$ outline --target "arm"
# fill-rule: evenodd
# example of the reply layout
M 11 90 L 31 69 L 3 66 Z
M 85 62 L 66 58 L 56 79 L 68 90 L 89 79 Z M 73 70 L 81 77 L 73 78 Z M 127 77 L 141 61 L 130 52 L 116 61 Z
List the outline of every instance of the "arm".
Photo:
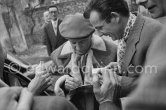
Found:
M 69 76 L 65 75 L 61 77 L 56 81 L 54 88 L 54 91 L 56 95 L 61 96 L 65 96 L 64 91 L 61 87 L 62 87 L 62 86 L 65 82 L 67 77 Z
M 117 81 L 116 74 L 114 74 L 113 70 L 104 68 L 105 69 L 101 69 L 95 74 L 93 74 L 93 90 L 97 101 L 99 102 L 100 106 L 100 110 L 108 110 L 112 109 L 115 110 L 119 110 L 120 108 L 120 106 L 115 103 L 117 102 L 114 102 L 114 96 L 116 93 L 118 85 Z M 103 79 L 102 83 L 103 81 L 102 85 L 101 83 L 99 74 L 102 74 L 102 81 Z

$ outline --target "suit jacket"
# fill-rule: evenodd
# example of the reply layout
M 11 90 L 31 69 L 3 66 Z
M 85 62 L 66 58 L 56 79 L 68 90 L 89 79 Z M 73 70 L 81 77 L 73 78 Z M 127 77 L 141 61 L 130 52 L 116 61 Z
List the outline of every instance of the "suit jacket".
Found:
M 158 21 L 163 24 L 166 24 L 166 16 L 162 16 L 164 17 L 157 18 Z
M 49 55 L 56 49 L 66 41 L 68 41 L 62 37 L 59 31 L 59 26 L 62 21 L 58 19 L 57 35 L 56 37 L 55 34 L 53 27 L 52 22 L 50 22 L 44 26 L 43 31 L 44 29 L 43 33 L 44 31 L 43 39 L 43 43 L 47 46 L 47 50 Z
M 129 35 L 129 37 L 127 41 L 127 47 L 126 52 L 124 58 L 124 64 L 122 67 L 122 72 L 123 76 L 121 82 L 119 93 L 116 94 L 120 96 L 118 97 L 124 97 L 126 96 L 136 87 L 138 78 L 142 72 L 142 68 L 144 65 L 147 53 L 148 50 L 152 42 L 152 41 L 162 29 L 162 25 L 157 21 L 150 18 L 145 17 L 140 15 L 138 15 L 135 23 Z
M 164 30 L 154 41 L 148 53 L 146 65 L 144 66 L 149 66 L 149 65 L 158 67 L 157 68 L 157 71 L 153 69 L 153 71 L 149 72 L 150 71 L 144 72 L 139 81 L 139 85 L 135 91 L 131 94 L 129 99 L 126 103 L 125 106 L 125 110 L 166 110 L 166 31 L 164 28 Z
M 0 43 L 0 78 L 3 79 L 3 71 L 5 59 L 7 57 L 6 53 Z

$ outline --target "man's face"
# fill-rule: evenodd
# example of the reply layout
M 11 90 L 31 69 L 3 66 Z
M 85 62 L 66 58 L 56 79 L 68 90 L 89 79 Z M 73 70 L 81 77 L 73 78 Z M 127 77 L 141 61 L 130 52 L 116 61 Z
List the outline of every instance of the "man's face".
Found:
M 96 30 L 101 36 L 104 35 L 112 37 L 113 40 L 116 40 L 121 39 L 121 35 L 120 32 L 121 34 L 120 28 L 121 30 L 120 26 L 121 27 L 115 20 L 116 19 L 111 19 L 109 23 L 106 22 L 106 20 L 101 20 L 100 17 L 100 13 L 96 11 L 92 11 L 90 14 L 90 20 L 91 24 L 95 27 Z
M 166 0 L 137 0 L 137 3 L 144 6 L 144 7 L 148 9 L 148 11 L 152 14 L 150 15 L 154 18 L 158 18 L 161 17 L 166 16 Z
M 53 7 L 51 8 L 49 8 L 49 10 L 50 16 L 52 20 L 56 20 L 57 18 L 57 13 L 58 15 L 57 10 L 57 8 Z
M 71 43 L 72 47 L 77 54 L 82 55 L 86 54 L 89 49 L 91 45 L 91 37 L 87 37 L 89 38 L 79 39 L 69 39 L 70 43 Z

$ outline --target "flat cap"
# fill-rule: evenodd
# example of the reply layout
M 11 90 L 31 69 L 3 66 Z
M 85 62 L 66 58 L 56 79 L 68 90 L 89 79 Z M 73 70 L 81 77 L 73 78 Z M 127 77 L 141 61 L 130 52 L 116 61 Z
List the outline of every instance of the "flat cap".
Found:
M 83 15 L 84 14 L 78 13 L 77 13 L 73 15 L 67 15 L 63 20 L 59 27 L 59 30 L 62 36 L 67 39 L 76 39 L 74 38 L 78 39 L 80 38 L 89 37 L 87 36 L 94 32 L 94 29 L 92 25 L 89 20 L 84 18 Z

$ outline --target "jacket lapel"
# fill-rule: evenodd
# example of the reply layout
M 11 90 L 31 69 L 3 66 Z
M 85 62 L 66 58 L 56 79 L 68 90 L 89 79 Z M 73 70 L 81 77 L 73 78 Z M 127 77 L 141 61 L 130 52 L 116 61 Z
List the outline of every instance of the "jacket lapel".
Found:
M 62 46 L 62 47 L 59 52 L 58 57 L 59 61 L 58 59 L 58 64 L 62 65 L 62 66 L 66 67 L 66 65 L 70 62 L 71 58 L 72 52 L 70 52 L 70 48 L 69 44 L 71 43 L 67 42 Z M 67 51 L 68 51 L 68 52 L 67 53 Z
M 123 70 L 126 70 L 130 63 L 136 51 L 137 51 L 136 48 L 137 45 L 140 40 L 141 32 L 144 25 L 145 20 L 143 19 L 141 15 L 138 15 L 135 23 L 134 26 L 129 35 L 129 37 L 127 41 L 127 46 L 124 58 L 124 65 L 122 67 Z
M 60 62 L 58 63 L 60 64 L 64 67 L 66 67 L 69 62 L 70 62 L 71 58 L 71 54 L 72 56 L 71 52 L 70 54 L 62 55 L 61 54 L 58 58 Z
M 50 40 L 52 47 L 53 51 L 56 43 L 57 45 L 57 42 L 55 34 L 53 27 L 52 22 L 50 22 L 47 28 L 49 36 L 48 34 L 48 36 Z

